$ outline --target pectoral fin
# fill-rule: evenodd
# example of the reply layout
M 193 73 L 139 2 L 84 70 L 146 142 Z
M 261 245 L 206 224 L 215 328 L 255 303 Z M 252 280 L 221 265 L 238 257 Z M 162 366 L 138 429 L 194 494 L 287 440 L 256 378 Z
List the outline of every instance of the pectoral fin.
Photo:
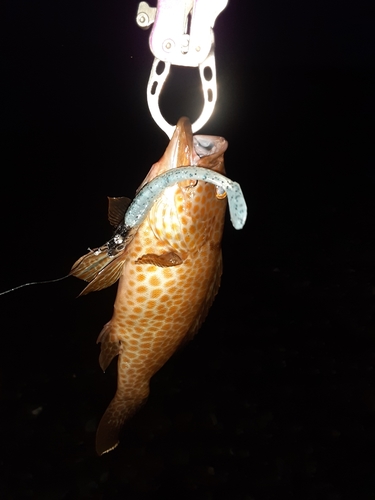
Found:
M 138 264 L 151 264 L 160 267 L 170 267 L 179 265 L 183 263 L 183 259 L 180 256 L 173 252 L 170 252 L 159 255 L 155 254 L 146 254 L 139 258 L 136 262 Z

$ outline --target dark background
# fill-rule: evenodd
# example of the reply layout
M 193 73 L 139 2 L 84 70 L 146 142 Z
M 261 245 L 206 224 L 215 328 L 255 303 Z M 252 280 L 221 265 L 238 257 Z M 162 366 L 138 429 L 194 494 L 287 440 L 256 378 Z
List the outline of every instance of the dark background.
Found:
M 0 383 L 0 496 L 6 499 L 222 499 L 255 500 L 270 499 L 327 500 L 375 498 L 375 364 L 374 115 L 374 6 L 359 2 L 275 2 L 231 0 L 215 24 L 218 97 L 215 113 L 201 133 L 222 135 L 230 142 L 225 161 L 229 177 L 241 183 L 250 211 L 245 228 L 238 232 L 227 222 L 223 241 L 224 273 L 221 289 L 209 316 L 196 338 L 153 378 L 149 402 L 125 428 L 119 448 L 98 459 L 94 449 L 96 427 L 116 388 L 116 366 L 103 375 L 98 364 L 97 335 L 111 316 L 117 286 L 76 300 L 84 282 L 71 278 L 58 283 L 28 287 L 0 297 L 1 318 Z M 65 275 L 79 255 L 105 242 L 112 233 L 107 220 L 107 196 L 132 196 L 153 162 L 159 159 L 168 143 L 165 135 L 154 123 L 147 108 L 146 86 L 153 59 L 148 47 L 148 35 L 135 24 L 138 1 L 4 1 L 1 16 L 1 241 L 1 290 L 31 281 L 52 279 Z M 183 114 L 195 120 L 202 106 L 197 70 L 174 68 L 161 98 L 162 113 L 173 123 Z

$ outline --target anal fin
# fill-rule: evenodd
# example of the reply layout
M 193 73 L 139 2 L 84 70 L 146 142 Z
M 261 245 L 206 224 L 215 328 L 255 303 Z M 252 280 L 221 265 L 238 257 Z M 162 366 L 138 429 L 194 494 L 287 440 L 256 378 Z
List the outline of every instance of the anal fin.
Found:
M 99 364 L 104 373 L 108 367 L 113 359 L 121 352 L 121 341 L 116 338 L 112 333 L 111 326 L 111 321 L 109 321 L 103 328 L 98 337 L 97 342 L 101 344 L 101 351 L 99 357 Z

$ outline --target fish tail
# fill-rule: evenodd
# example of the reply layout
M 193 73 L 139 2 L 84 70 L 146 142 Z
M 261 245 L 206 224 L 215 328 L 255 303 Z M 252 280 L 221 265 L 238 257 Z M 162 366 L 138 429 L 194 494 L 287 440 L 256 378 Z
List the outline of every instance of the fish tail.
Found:
M 131 398 L 124 396 L 123 392 L 118 390 L 103 416 L 99 424 L 96 435 L 96 450 L 99 456 L 116 448 L 119 442 L 119 435 L 122 427 L 127 420 L 129 420 L 146 401 L 149 393 L 149 386 L 147 382 L 147 387 L 144 387 L 144 391 L 140 391 L 139 396 Z

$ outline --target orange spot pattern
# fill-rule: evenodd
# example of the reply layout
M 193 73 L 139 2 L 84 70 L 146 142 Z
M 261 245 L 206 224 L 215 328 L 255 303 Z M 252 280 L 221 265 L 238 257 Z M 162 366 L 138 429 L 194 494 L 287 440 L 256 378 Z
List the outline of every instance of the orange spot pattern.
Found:
M 120 280 L 112 318 L 107 329 L 110 333 L 100 340 L 104 350 L 106 341 L 119 345 L 118 374 L 117 392 L 101 422 L 102 431 L 98 431 L 97 444 L 98 452 L 103 453 L 117 438 L 110 435 L 113 426 L 119 429 L 125 420 L 131 416 L 147 397 L 150 378 L 160 369 L 186 338 L 190 338 L 201 322 L 217 290 L 221 272 L 221 241 L 227 200 L 217 200 L 215 186 L 199 181 L 195 186 L 179 184 L 167 188 L 140 227 L 131 243 Z M 145 254 L 160 254 L 174 252 L 184 260 L 182 264 L 170 267 L 159 267 L 155 265 L 134 263 Z M 214 165 L 215 170 L 225 173 L 222 160 Z M 102 437 L 105 431 L 110 437 Z

